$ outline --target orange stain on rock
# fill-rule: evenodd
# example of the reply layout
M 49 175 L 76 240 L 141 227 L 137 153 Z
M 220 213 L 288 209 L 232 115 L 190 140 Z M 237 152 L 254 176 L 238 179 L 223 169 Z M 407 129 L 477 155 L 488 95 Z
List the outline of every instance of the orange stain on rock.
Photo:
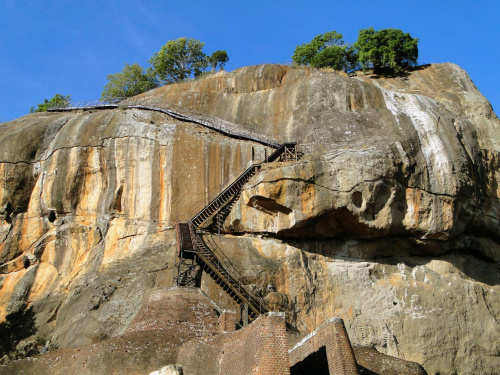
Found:
M 159 171 L 159 185 L 160 183 L 159 192 L 159 221 L 161 222 L 166 219 L 165 218 L 165 213 L 164 209 L 165 203 L 165 185 L 164 180 L 165 176 L 165 172 L 163 167 L 165 163 L 165 157 L 164 153 L 163 153 L 160 148 L 159 156 L 160 160 L 159 165 L 160 166 Z

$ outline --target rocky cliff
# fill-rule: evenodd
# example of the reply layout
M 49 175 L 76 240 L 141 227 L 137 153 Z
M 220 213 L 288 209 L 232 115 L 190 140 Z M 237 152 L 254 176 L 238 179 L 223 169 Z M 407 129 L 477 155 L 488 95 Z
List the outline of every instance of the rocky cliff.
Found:
M 279 65 L 253 66 L 191 82 L 161 87 L 131 99 L 128 104 L 154 105 L 219 118 L 231 126 L 298 142 L 303 156 L 299 161 L 266 164 L 246 185 L 223 225 L 224 236 L 205 236 L 219 247 L 252 283 L 253 290 L 288 310 L 300 331 L 311 331 L 333 315 L 343 317 L 352 343 L 376 348 L 380 352 L 422 364 L 429 373 L 495 373 L 500 366 L 500 272 L 499 181 L 500 121 L 464 71 L 452 64 L 422 66 L 402 77 L 344 76 L 331 72 Z M 13 339 L 2 343 L 2 352 L 12 356 L 94 343 L 124 334 L 136 317 L 147 292 L 171 284 L 175 259 L 175 220 L 185 220 L 230 178 L 254 160 L 260 161 L 269 150 L 258 143 L 230 137 L 190 122 L 181 122 L 159 112 L 127 107 L 123 108 L 34 114 L 0 125 L 0 312 L 1 329 Z M 201 287 L 220 305 L 231 303 L 204 274 Z M 268 294 L 268 284 L 276 291 Z

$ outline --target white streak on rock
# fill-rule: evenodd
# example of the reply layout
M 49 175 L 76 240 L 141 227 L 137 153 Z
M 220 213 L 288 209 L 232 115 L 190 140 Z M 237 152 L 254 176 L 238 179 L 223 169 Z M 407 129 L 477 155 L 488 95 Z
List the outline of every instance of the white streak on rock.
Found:
M 428 97 L 420 95 L 400 93 L 380 87 L 387 107 L 395 116 L 399 125 L 401 115 L 407 116 L 411 121 L 419 137 L 422 152 L 425 158 L 429 177 L 429 183 L 432 191 L 436 193 L 446 193 L 446 187 L 453 175 L 453 164 L 446 152 L 446 146 L 440 136 L 438 128 L 437 105 L 434 100 Z

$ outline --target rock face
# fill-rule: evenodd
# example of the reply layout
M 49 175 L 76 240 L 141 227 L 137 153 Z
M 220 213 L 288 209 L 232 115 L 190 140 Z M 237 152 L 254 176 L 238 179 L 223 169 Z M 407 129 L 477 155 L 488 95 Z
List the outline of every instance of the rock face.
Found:
M 128 103 L 159 106 L 216 117 L 282 139 L 297 140 L 304 157 L 297 161 L 267 164 L 247 183 L 224 223 L 222 237 L 208 235 L 252 283 L 254 290 L 282 309 L 285 304 L 300 330 L 310 332 L 333 315 L 343 317 L 353 345 L 372 346 L 382 353 L 422 364 L 428 373 L 496 373 L 500 365 L 500 272 L 499 181 L 500 121 L 464 71 L 451 63 L 419 67 L 404 77 L 348 76 L 304 68 L 275 65 L 254 66 L 192 82 L 158 88 L 133 99 Z M 25 327 L 2 352 L 32 354 L 49 349 L 86 345 L 120 335 L 139 323 L 144 292 L 171 285 L 175 257 L 174 221 L 187 219 L 221 189 L 219 184 L 237 174 L 253 160 L 260 161 L 268 150 L 258 143 L 231 138 L 189 122 L 181 122 L 159 112 L 123 108 L 103 110 L 32 114 L 0 126 L 0 311 L 1 329 L 10 330 L 23 315 Z M 220 305 L 231 303 L 204 274 L 201 287 Z

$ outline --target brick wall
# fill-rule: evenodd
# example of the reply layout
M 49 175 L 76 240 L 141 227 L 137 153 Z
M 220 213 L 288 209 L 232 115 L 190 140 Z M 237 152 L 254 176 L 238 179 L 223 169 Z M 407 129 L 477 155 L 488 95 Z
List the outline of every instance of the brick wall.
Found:
M 300 374 L 304 371 L 301 370 L 301 362 L 306 361 L 308 357 L 320 353 L 325 352 L 329 373 L 335 375 L 359 375 L 353 351 L 342 319 L 338 318 L 332 318 L 323 324 L 297 344 L 293 348 L 289 350 L 289 356 L 292 375 L 295 373 Z M 319 360 L 315 357 L 315 361 Z
M 250 325 L 245 328 L 235 332 L 227 334 L 222 350 L 220 370 L 220 374 L 231 375 L 253 374 L 266 375 L 289 375 L 289 365 L 285 317 L 285 313 L 271 313 L 273 312 L 261 316 Z
M 206 339 L 199 338 L 184 344 L 178 356 L 178 362 L 183 368 L 186 374 L 205 374 L 244 375 L 248 374 L 263 375 L 289 375 L 288 347 L 284 313 L 269 313 L 259 317 L 248 326 L 237 331 L 228 332 Z
M 173 357 L 177 351 L 177 363 L 183 367 L 186 374 L 207 374 L 242 375 L 246 374 L 273 375 L 308 374 L 308 364 L 319 358 L 325 363 L 326 373 L 341 375 L 358 374 L 352 349 L 342 319 L 332 318 L 289 350 L 284 313 L 272 312 L 261 316 L 245 328 L 235 331 L 238 314 L 231 311 L 222 311 L 197 288 L 157 288 L 145 296 L 142 307 L 126 331 L 125 335 L 138 334 L 142 332 L 162 333 L 167 340 L 164 345 L 169 347 L 169 353 Z M 301 362 L 305 369 L 300 369 Z
M 123 373 L 148 373 L 170 364 L 182 365 L 185 374 L 224 375 L 294 375 L 295 365 L 319 358 L 328 363 L 323 366 L 325 373 L 344 375 L 358 374 L 354 357 L 342 320 L 334 318 L 324 324 L 289 350 L 284 313 L 272 312 L 261 316 L 249 325 L 237 331 L 219 333 L 221 323 L 231 328 L 236 314 L 225 311 L 218 318 L 218 310 L 212 301 L 196 288 L 157 288 L 145 296 L 141 309 L 123 335 L 83 347 L 62 349 L 37 357 L 11 364 L 6 373 L 18 374 L 30 374 L 36 372 L 94 374 Z M 299 374 L 311 374 L 311 368 L 306 368 Z

